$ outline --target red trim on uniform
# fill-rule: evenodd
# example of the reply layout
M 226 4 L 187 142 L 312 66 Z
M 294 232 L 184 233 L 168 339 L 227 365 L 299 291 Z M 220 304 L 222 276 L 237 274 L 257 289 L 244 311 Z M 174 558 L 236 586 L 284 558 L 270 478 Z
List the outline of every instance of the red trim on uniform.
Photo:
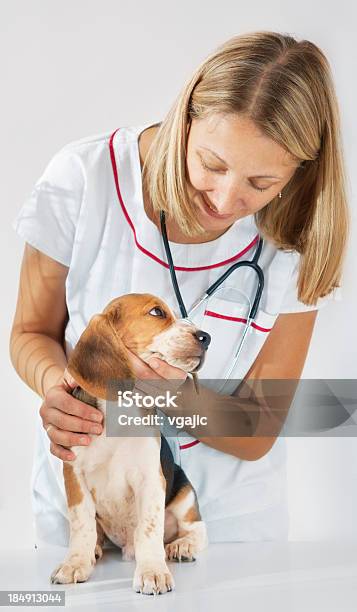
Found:
M 195 441 L 182 445 L 179 446 L 180 450 L 189 448 L 198 444 L 199 442 L 200 444 L 200 440 L 195 440 Z
M 226 315 L 223 315 L 213 311 L 205 310 L 204 315 L 236 322 L 240 322 L 247 323 L 247 319 L 242 318 L 238 317 L 234 317 Z M 260 331 L 265 332 L 269 332 L 273 328 L 264 328 L 258 325 L 254 322 L 253 321 L 250 325 Z
M 137 248 L 144 253 L 144 254 L 163 266 L 169 269 L 169 264 L 158 257 L 146 249 L 138 242 L 134 225 L 127 211 L 122 198 L 119 185 L 118 175 L 113 143 L 114 137 L 120 128 L 118 128 L 111 136 L 109 146 L 112 165 L 116 188 L 120 204 L 126 219 L 132 230 Z M 197 267 L 192 267 L 174 266 L 174 270 L 191 272 L 216 268 L 227 264 L 233 262 L 241 257 L 255 245 L 258 242 L 259 236 L 258 234 L 251 242 L 250 244 L 237 254 L 230 258 L 215 264 Z

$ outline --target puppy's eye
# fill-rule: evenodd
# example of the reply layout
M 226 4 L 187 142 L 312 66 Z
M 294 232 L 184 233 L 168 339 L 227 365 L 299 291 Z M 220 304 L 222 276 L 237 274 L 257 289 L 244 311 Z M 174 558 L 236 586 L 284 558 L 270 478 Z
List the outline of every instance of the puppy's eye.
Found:
M 163 318 L 166 318 L 166 314 L 162 309 L 158 307 L 154 307 L 149 311 L 149 315 L 150 314 L 154 316 L 159 316 Z

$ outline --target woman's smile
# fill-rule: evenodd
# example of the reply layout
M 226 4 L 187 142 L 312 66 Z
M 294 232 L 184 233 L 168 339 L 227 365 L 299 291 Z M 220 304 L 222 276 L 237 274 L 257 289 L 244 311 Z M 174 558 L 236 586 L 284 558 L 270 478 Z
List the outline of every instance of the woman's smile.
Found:
M 225 214 L 225 215 L 217 213 L 214 208 L 205 194 L 201 193 L 201 198 L 203 205 L 203 209 L 207 215 L 208 214 L 211 217 L 218 219 L 233 219 L 233 215 L 229 214 Z
M 201 193 L 201 197 L 204 205 L 204 208 L 207 213 L 208 214 L 216 219 L 231 219 L 233 215 L 222 215 L 218 212 L 216 210 L 214 206 L 213 206 L 205 193 Z

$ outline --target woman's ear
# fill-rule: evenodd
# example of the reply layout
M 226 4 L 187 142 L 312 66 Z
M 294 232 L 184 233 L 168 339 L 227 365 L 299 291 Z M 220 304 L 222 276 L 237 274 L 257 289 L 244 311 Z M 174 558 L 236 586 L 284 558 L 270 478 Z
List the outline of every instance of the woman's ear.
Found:
M 92 317 L 87 327 L 81 336 L 69 358 L 67 368 L 69 372 L 81 387 L 90 394 L 101 399 L 115 399 L 107 397 L 109 382 L 117 380 L 134 380 L 135 376 L 130 364 L 125 346 L 120 337 L 118 329 L 120 325 L 120 313 L 118 308 L 115 313 L 111 312 L 96 315 Z

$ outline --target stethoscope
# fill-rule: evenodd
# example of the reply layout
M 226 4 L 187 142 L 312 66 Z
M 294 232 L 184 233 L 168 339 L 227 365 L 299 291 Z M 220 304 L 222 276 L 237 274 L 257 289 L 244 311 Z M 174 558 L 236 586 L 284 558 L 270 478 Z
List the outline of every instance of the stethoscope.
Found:
M 234 369 L 240 354 L 249 329 L 257 314 L 264 286 L 264 274 L 258 262 L 263 246 L 263 239 L 259 236 L 259 241 L 252 260 L 247 260 L 239 261 L 233 265 L 227 270 L 209 287 L 201 298 L 195 303 L 190 311 L 190 315 L 206 300 L 208 300 L 219 288 L 226 279 L 237 269 L 245 266 L 253 269 L 257 275 L 258 279 L 258 283 L 253 304 L 252 304 L 243 334 L 229 370 L 225 377 L 226 381 L 229 377 Z M 160 210 L 160 221 L 163 240 L 173 287 L 182 317 L 182 321 L 186 322 L 189 324 L 194 324 L 190 319 L 186 310 L 178 284 L 175 271 L 166 231 L 165 212 Z

